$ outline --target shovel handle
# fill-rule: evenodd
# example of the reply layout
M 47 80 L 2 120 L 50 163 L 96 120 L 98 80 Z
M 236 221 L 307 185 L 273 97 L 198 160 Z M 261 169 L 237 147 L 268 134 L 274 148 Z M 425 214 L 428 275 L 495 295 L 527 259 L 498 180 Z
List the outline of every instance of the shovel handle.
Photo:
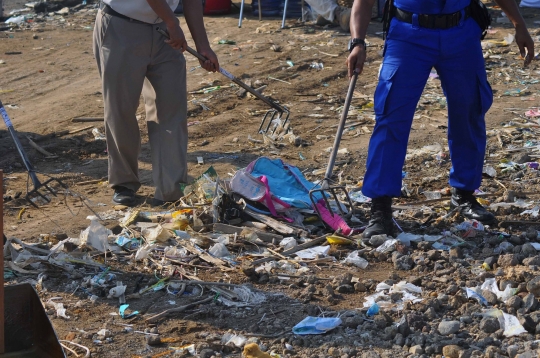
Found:
M 281 113 L 288 112 L 287 110 L 260 93 L 256 91 L 226 70 L 220 66 L 219 72 L 236 84 L 244 89 L 276 110 Z M 187 47 L 187 52 L 194 56 L 203 62 L 208 60 L 207 58 L 199 53 L 195 50 L 188 46 Z M 168 39 L 170 38 L 168 32 L 163 29 L 158 27 L 157 30 L 158 32 Z
M 335 140 L 333 145 L 325 175 L 323 182 L 323 187 L 328 186 L 328 182 L 332 176 L 333 169 L 339 148 L 342 136 L 347 118 L 349 109 L 352 99 L 356 83 L 358 76 L 358 72 L 355 70 L 349 84 L 347 95 L 344 104 L 342 114 L 336 134 Z
M 35 173 L 35 170 L 23 148 L 23 147 L 7 113 L 1 101 L 0 102 L 0 113 L 7 128 L 13 140 L 21 158 L 26 168 L 33 183 L 34 187 L 40 186 L 40 182 Z

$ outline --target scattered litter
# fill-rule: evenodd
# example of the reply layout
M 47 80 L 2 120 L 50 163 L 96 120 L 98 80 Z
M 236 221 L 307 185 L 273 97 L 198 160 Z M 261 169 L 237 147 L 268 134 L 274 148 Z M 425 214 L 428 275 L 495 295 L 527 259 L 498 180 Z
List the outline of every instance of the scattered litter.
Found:
M 342 322 L 340 318 L 338 317 L 333 318 L 317 317 L 308 316 L 292 328 L 292 333 L 299 335 L 308 335 L 323 334 L 339 326 Z

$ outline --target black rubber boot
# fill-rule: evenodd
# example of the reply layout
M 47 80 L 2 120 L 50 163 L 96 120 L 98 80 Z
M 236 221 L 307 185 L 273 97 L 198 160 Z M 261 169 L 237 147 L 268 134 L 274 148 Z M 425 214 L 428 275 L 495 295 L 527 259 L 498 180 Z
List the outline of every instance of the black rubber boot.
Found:
M 385 234 L 389 236 L 394 236 L 394 225 L 392 215 L 392 211 L 391 207 L 392 203 L 392 197 L 380 197 L 378 198 L 373 198 L 371 205 L 371 218 L 368 225 L 363 233 L 363 238 L 370 238 L 374 235 L 380 235 Z
M 452 210 L 457 207 L 458 207 L 457 211 L 466 218 L 470 219 L 474 219 L 485 224 L 494 223 L 497 221 L 494 215 L 485 208 L 477 201 L 473 191 L 466 191 L 454 188 L 452 188 L 451 206 L 450 204 L 451 211 Z

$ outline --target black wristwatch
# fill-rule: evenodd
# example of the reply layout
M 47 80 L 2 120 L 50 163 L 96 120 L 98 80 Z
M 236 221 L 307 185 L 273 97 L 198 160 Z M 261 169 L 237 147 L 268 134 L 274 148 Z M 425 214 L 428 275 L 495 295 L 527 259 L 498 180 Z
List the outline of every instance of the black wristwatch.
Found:
M 353 38 L 349 41 L 348 46 L 348 51 L 351 53 L 355 46 L 359 45 L 363 45 L 365 51 L 366 49 L 366 44 L 364 39 L 354 38 Z

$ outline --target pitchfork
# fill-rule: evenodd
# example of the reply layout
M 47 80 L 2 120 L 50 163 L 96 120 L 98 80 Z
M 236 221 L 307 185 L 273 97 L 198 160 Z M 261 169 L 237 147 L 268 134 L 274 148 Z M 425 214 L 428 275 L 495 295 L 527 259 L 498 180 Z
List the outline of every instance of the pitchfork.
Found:
M 1 101 L 0 102 L 0 113 L 7 128 L 24 163 L 34 187 L 31 191 L 27 191 L 27 194 L 25 198 L 30 204 L 37 208 L 39 207 L 32 199 L 36 200 L 39 196 L 49 204 L 50 200 L 46 195 L 47 191 L 56 197 L 56 191 L 51 188 L 52 184 L 57 184 L 66 189 L 68 187 L 58 179 L 50 177 L 42 183 L 38 178 L 35 170 L 28 158 L 26 154 L 8 115 Z M 38 191 L 43 188 L 47 190 L 41 190 L 45 193 Z
M 333 170 L 344 128 L 358 75 L 359 74 L 355 71 L 350 81 L 348 92 L 345 101 L 340 122 L 337 131 L 324 178 L 318 188 L 310 190 L 309 195 L 314 208 L 316 209 L 318 216 L 322 219 L 321 213 L 317 205 L 318 201 L 317 198 L 319 193 L 326 205 L 326 208 L 334 218 L 335 213 L 329 202 L 328 197 L 332 197 L 335 201 L 341 217 L 350 217 L 352 214 L 352 210 L 353 204 L 345 187 L 341 185 L 331 185 L 332 181 Z M 347 214 L 338 198 L 339 193 L 344 194 L 344 195 L 351 209 Z
M 267 111 L 262 120 L 257 133 L 267 133 L 271 130 L 271 134 L 275 133 L 277 129 L 281 127 L 286 133 L 289 129 L 289 117 L 290 111 L 286 108 L 274 102 L 246 84 L 236 77 L 220 66 L 219 72 L 236 84 L 244 89 L 271 107 L 271 109 Z M 187 52 L 204 62 L 208 59 L 187 45 Z M 168 31 L 158 27 L 157 31 L 168 39 L 170 38 Z

